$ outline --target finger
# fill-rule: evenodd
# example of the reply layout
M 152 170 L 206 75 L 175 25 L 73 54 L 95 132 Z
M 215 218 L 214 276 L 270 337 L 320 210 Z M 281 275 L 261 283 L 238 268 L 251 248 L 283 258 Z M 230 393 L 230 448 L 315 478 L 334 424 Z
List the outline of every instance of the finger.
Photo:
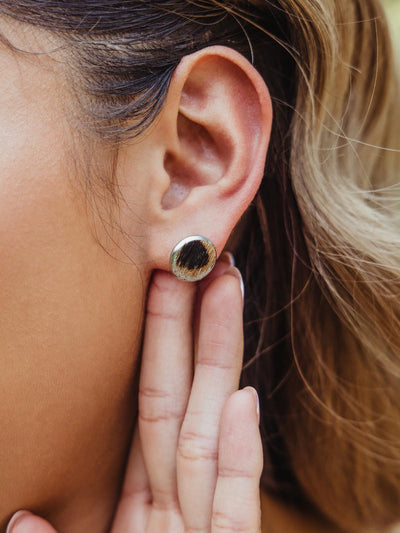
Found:
M 143 531 L 148 521 L 152 500 L 152 495 L 149 480 L 144 461 L 141 442 L 137 424 L 134 434 L 122 491 L 120 501 L 118 506 L 113 524 L 112 533 L 135 531 Z M 149 317 L 150 323 L 154 317 L 160 315 L 160 312 L 155 312 L 154 308 L 150 308 Z M 216 266 L 221 272 L 229 268 L 229 264 L 218 264 Z M 141 406 L 142 411 L 147 408 L 146 404 Z M 148 350 L 152 349 L 151 344 L 146 347 Z M 146 386 L 146 383 L 142 380 L 141 386 Z M 154 304 L 156 306 L 158 302 L 150 302 L 150 305 Z M 151 322 L 146 328 L 151 329 Z M 221 274 L 213 273 L 214 277 Z M 226 261 L 230 260 L 228 254 Z M 174 453 L 174 462 L 175 460 L 175 451 Z M 151 385 L 147 382 L 147 386 Z
M 159 271 L 155 273 L 149 292 L 139 392 L 139 427 L 145 463 L 153 496 L 153 507 L 159 510 L 176 509 L 178 503 L 176 477 L 176 451 L 180 429 L 186 408 L 193 375 L 193 343 L 192 326 L 193 308 L 197 285 L 178 280 L 171 274 Z
M 120 499 L 116 512 L 112 527 L 111 533 L 128 533 L 132 532 L 145 531 L 152 502 L 152 497 L 147 472 L 144 463 L 143 456 L 138 427 L 136 426 L 133 438 L 124 481 Z
M 253 388 L 248 387 L 240 391 L 235 392 L 227 402 L 222 416 L 219 449 L 218 476 L 213 506 L 212 524 L 211 533 L 231 533 L 239 531 L 243 533 L 261 533 L 261 518 L 259 485 L 263 466 L 262 444 L 259 429 L 259 416 L 257 412 L 258 396 Z
M 19 511 L 12 517 L 8 525 L 6 533 L 57 533 L 55 529 L 46 521 L 43 519 L 34 515 L 27 511 Z
M 197 288 L 195 309 L 194 310 L 194 354 L 198 354 L 198 342 L 200 327 L 200 315 L 202 298 L 212 281 L 218 277 L 222 276 L 229 268 L 231 266 L 235 266 L 234 256 L 230 252 L 224 251 L 210 274 L 200 281 Z
M 225 273 L 229 266 L 235 266 L 235 260 L 233 254 L 229 252 L 224 251 L 221 255 L 214 268 L 208 275 L 199 282 L 198 287 L 197 295 L 200 301 L 207 288 L 213 280 L 219 277 Z
M 177 457 L 177 467 L 179 498 L 185 524 L 189 530 L 209 532 L 211 520 L 213 498 L 217 476 L 218 439 L 220 419 L 224 405 L 231 394 L 237 389 L 242 365 L 243 347 L 242 300 L 240 284 L 240 273 L 236 268 L 230 267 L 225 274 L 212 282 L 207 289 L 202 301 L 197 360 L 193 385 L 187 411 L 180 436 Z

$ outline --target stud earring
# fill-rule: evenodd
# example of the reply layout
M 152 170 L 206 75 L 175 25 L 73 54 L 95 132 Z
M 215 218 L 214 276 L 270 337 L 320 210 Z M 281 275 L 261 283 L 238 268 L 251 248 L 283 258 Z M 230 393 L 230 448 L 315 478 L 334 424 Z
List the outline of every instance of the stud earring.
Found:
M 185 238 L 176 245 L 171 254 L 170 263 L 172 273 L 178 278 L 185 281 L 196 281 L 200 280 L 209 274 L 215 265 L 217 257 L 217 253 L 215 247 L 211 241 L 204 237 L 195 235 Z

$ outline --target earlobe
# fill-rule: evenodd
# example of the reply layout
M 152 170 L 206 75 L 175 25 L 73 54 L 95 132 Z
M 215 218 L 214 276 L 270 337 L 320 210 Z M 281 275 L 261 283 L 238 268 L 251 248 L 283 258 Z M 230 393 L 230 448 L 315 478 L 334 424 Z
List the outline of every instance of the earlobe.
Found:
M 272 108 L 269 93 L 264 81 L 251 64 L 241 54 L 229 48 L 217 46 L 209 47 L 184 58 L 174 73 L 167 98 L 157 126 L 158 142 L 164 145 L 163 168 L 159 170 L 163 178 L 153 184 L 149 247 L 150 260 L 154 268 L 169 270 L 170 253 L 176 243 L 191 235 L 203 235 L 212 241 L 220 255 L 232 230 L 255 195 L 263 175 L 266 155 L 272 123 Z

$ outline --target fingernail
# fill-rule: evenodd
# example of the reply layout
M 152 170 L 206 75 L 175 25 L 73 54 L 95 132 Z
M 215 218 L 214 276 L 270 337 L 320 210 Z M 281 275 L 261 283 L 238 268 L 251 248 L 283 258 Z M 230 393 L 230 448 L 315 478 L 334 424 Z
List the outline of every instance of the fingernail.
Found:
M 242 296 L 243 303 L 244 301 L 245 293 L 244 282 L 241 273 L 238 268 L 232 266 L 224 273 L 227 274 L 232 275 L 238 279 L 240 283 L 240 287 Z
M 258 419 L 258 423 L 260 423 L 260 410 L 259 397 L 257 392 L 255 388 L 250 386 L 246 387 L 247 390 L 252 393 L 254 401 L 254 403 Z
M 220 260 L 229 264 L 232 266 L 235 266 L 235 261 L 234 257 L 232 253 L 227 251 L 225 251 L 221 254 L 220 259 Z
M 24 510 L 20 510 L 13 515 L 7 527 L 6 532 L 7 533 L 12 533 L 17 525 L 25 518 L 33 515 L 28 511 Z

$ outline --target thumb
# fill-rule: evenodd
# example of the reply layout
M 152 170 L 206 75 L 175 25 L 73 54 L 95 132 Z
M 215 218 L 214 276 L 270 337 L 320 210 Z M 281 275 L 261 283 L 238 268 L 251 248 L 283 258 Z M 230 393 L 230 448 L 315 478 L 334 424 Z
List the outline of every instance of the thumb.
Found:
M 46 521 L 42 518 L 38 517 L 27 511 L 23 510 L 24 511 L 19 511 L 14 514 L 9 523 L 7 528 L 6 533 L 57 533 L 55 529 Z

